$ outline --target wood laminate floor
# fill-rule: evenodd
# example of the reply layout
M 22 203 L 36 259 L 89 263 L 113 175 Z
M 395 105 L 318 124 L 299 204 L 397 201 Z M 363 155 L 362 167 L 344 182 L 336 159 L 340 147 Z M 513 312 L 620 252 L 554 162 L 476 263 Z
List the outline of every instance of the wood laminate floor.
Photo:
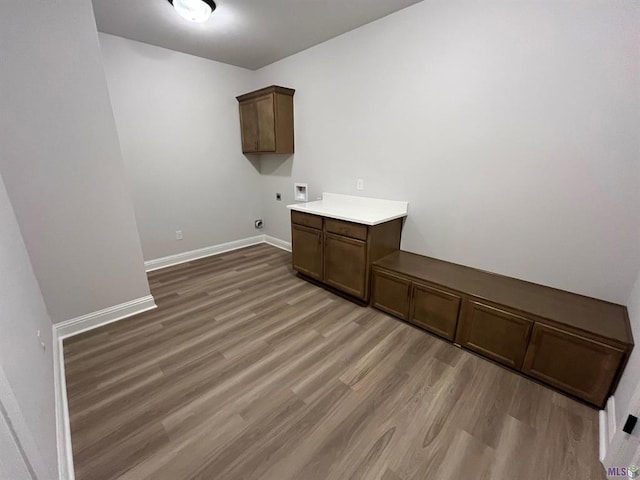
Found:
M 606 478 L 598 459 L 598 412 L 371 308 L 363 308 L 296 277 L 290 267 L 290 254 L 270 246 L 260 245 L 149 273 L 149 279 L 158 309 L 67 339 L 64 344 L 66 374 L 76 478 L 80 480 L 123 479 L 262 479 L 267 480 L 362 479 L 448 479 L 599 480 Z

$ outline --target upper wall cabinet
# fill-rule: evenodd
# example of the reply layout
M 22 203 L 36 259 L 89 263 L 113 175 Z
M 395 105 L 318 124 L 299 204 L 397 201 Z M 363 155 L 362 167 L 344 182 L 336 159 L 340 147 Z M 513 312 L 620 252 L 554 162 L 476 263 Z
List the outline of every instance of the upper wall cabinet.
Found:
M 296 90 L 278 86 L 271 86 L 236 97 L 239 103 L 243 153 L 266 153 L 289 154 L 294 153 L 293 96 Z

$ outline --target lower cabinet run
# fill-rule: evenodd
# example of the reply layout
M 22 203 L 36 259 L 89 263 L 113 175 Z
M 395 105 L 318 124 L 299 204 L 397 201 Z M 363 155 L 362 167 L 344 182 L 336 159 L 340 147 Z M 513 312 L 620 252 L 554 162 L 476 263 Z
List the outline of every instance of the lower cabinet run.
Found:
M 602 408 L 617 384 L 633 346 L 628 317 L 625 307 L 533 284 L 406 252 L 398 251 L 376 262 L 372 270 L 372 306 L 411 323 L 488 358 L 545 383 L 561 391 Z

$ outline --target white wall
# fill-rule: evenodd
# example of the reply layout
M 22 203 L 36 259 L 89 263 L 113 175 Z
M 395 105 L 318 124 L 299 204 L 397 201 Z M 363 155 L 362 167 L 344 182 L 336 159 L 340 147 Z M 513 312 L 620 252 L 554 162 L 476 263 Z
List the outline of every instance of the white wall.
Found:
M 254 72 L 244 69 L 101 33 L 100 40 L 109 89 L 127 171 L 130 181 L 145 261 L 252 236 L 263 232 L 254 230 L 254 220 L 261 216 L 260 177 L 256 160 L 251 161 L 241 153 L 238 105 L 235 97 L 250 90 Z M 175 230 L 183 230 L 183 241 L 176 241 Z
M 15 480 L 33 480 L 31 475 L 21 453 L 20 449 L 12 433 L 8 423 L 0 413 L 0 478 Z
M 43 1 L 35 0 L 3 2 L 0 6 L 0 112 L 0 168 L 49 312 L 55 323 L 148 295 L 149 291 L 133 209 L 125 177 L 123 164 L 105 78 L 92 8 L 90 0 Z
M 1 409 L 7 412 L 22 446 L 36 474 L 43 480 L 56 478 L 57 470 L 52 346 L 52 330 L 51 323 L 11 206 L 3 181 L 0 176 L 0 278 L 0 397 Z M 39 329 L 47 350 L 41 349 L 37 334 Z
M 292 158 L 262 159 L 266 233 L 288 241 L 290 235 L 286 204 L 292 202 L 293 181 L 309 182 L 313 197 L 325 191 L 410 201 L 410 211 L 403 235 L 403 249 L 625 304 L 639 266 L 638 235 L 638 133 L 640 109 L 637 36 L 640 4 L 634 1 L 528 2 L 510 0 L 489 2 L 428 0 L 257 71 L 260 85 L 278 84 L 295 89 L 296 154 Z M 356 192 L 356 178 L 365 179 L 365 191 Z M 283 192 L 283 202 L 275 201 L 275 192 Z

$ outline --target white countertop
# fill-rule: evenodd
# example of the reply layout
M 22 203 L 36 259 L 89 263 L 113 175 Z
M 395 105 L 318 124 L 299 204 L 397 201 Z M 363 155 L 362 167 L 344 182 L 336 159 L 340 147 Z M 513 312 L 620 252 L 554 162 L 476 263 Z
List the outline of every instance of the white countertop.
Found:
M 408 202 L 387 200 L 330 193 L 323 193 L 321 200 L 305 203 L 287 205 L 288 209 L 301 212 L 333 218 L 368 225 L 375 225 L 406 216 L 408 212 Z

